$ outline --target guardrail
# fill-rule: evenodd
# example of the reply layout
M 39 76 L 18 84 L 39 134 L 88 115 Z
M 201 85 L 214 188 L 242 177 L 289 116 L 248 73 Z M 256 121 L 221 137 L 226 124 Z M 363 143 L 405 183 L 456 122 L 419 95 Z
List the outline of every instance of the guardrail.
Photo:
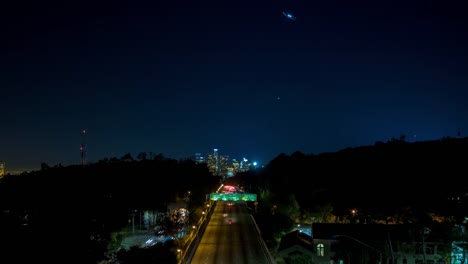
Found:
M 261 232 L 253 216 L 254 215 L 250 215 L 251 220 L 255 226 L 255 227 L 257 231 L 257 237 L 262 245 L 262 248 L 265 255 L 269 262 L 269 263 L 276 264 L 276 262 L 272 255 L 271 254 L 265 242 L 262 237 Z
M 197 223 L 198 229 L 197 231 L 192 233 L 185 241 L 184 239 L 183 251 L 179 257 L 178 262 L 180 264 L 190 263 L 193 256 L 196 250 L 197 246 L 201 239 L 211 216 L 214 210 L 212 209 L 216 206 L 216 202 L 211 202 L 208 208 L 209 208 L 206 212 L 205 217 L 200 218 L 199 222 Z

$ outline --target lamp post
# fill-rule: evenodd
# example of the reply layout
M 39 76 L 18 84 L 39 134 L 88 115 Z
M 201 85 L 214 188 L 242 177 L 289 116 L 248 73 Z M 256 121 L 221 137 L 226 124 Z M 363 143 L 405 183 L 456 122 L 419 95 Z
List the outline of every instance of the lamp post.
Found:
M 356 242 L 373 250 L 379 253 L 379 264 L 382 264 L 382 252 L 374 247 L 371 246 L 353 237 L 346 235 L 334 235 L 335 238 L 339 237 L 343 237 L 348 238 Z

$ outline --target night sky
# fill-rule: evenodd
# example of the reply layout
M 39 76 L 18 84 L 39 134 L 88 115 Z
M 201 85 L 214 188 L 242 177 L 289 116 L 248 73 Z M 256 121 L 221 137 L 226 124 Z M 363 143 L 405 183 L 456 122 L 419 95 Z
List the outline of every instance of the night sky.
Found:
M 239 159 L 243 157 L 265 164 L 281 153 L 290 154 L 296 151 L 313 154 L 372 144 L 406 134 L 408 142 L 468 135 L 468 10 L 466 1 L 316 1 L 307 0 L 164 1 L 20 1 L 0 6 L 0 75 L 1 99 L 0 160 L 6 161 L 7 171 L 40 169 L 40 163 L 69 165 L 80 164 L 80 144 L 86 141 L 88 162 L 142 152 L 160 153 L 169 158 L 184 159 L 198 152 L 205 154 L 217 147 L 222 154 Z M 281 12 L 291 12 L 297 20 L 287 19 Z M 83 129 L 87 130 L 86 140 L 80 135 Z

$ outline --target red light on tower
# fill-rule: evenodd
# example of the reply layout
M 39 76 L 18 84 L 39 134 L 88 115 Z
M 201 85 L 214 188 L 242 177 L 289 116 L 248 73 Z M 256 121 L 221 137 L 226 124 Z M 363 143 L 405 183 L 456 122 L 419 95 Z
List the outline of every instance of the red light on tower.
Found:
M 84 128 L 81 132 L 82 136 L 82 142 L 80 148 L 80 161 L 81 165 L 85 165 L 86 163 L 86 150 L 87 152 L 86 137 L 87 132 Z

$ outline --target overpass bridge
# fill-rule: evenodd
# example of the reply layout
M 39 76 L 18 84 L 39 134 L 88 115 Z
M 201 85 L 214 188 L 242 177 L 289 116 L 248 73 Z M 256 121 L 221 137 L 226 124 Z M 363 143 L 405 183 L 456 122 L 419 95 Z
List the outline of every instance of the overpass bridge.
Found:
M 256 194 L 246 193 L 211 193 L 208 198 L 212 201 L 249 201 L 256 202 L 257 200 L 257 196 Z

